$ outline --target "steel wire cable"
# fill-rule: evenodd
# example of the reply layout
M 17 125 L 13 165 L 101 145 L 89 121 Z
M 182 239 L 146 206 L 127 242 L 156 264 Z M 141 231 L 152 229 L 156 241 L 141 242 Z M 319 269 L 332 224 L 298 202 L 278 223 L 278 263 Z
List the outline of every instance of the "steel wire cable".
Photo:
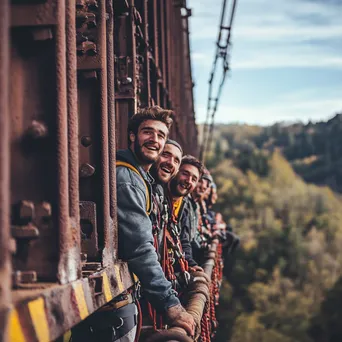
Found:
M 229 70 L 229 49 L 231 37 L 231 31 L 236 10 L 237 0 L 233 0 L 230 12 L 228 26 L 224 26 L 224 24 L 227 12 L 227 4 L 228 0 L 222 0 L 221 18 L 219 28 L 218 37 L 216 43 L 216 49 L 212 67 L 209 80 L 206 120 L 203 126 L 203 131 L 202 142 L 200 152 L 200 159 L 204 162 L 206 150 L 211 144 L 213 132 L 215 117 L 219 103 L 228 70 Z M 217 79 L 217 75 L 221 70 L 221 77 L 215 98 L 213 96 L 213 82 Z M 218 61 L 222 59 L 222 69 L 218 72 Z M 224 39 L 224 32 L 228 32 L 225 41 Z M 210 127 L 209 124 L 209 120 L 211 120 Z

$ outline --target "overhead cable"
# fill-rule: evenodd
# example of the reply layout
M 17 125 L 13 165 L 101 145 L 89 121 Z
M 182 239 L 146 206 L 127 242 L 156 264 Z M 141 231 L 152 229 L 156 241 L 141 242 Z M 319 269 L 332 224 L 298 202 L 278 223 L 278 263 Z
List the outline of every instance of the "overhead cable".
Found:
M 227 9 L 227 4 L 228 0 L 223 0 L 222 2 L 221 17 L 218 36 L 216 43 L 216 49 L 209 81 L 209 86 L 207 106 L 206 120 L 203 127 L 203 133 L 200 154 L 200 159 L 204 161 L 206 150 L 210 147 L 212 138 L 215 117 L 225 81 L 227 73 L 229 69 L 229 51 L 231 36 L 231 31 L 236 9 L 237 0 L 232 0 L 232 4 L 228 18 L 228 25 L 224 25 L 228 10 Z M 218 78 L 218 73 L 222 73 L 215 97 L 214 94 L 213 85 Z M 218 68 L 219 62 L 222 60 L 221 69 Z M 212 122 L 209 124 L 209 119 Z

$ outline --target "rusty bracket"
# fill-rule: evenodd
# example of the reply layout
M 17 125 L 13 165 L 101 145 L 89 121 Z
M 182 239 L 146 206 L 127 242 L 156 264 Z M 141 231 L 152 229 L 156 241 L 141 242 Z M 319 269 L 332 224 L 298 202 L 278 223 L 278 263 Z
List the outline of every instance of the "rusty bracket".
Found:
M 14 271 L 12 275 L 12 281 L 13 287 L 17 288 L 21 286 L 19 285 L 25 284 L 36 283 L 37 281 L 37 273 L 34 271 Z
M 90 271 L 94 272 L 96 271 L 100 271 L 102 267 L 100 262 L 88 262 L 84 264 L 82 268 L 82 271 Z

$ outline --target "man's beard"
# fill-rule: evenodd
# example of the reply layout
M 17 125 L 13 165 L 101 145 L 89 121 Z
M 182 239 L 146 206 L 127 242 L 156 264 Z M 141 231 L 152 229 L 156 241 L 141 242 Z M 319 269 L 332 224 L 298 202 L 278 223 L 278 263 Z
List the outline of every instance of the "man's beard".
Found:
M 180 193 L 177 188 L 178 183 L 176 178 L 173 178 L 170 182 L 170 190 L 172 195 L 176 197 L 181 197 L 185 196 L 190 192 L 188 191 L 184 192 L 186 193 Z
M 139 160 L 143 163 L 146 164 L 152 164 L 158 160 L 159 154 L 158 155 L 156 158 L 150 158 L 142 153 L 142 146 L 139 145 L 139 142 L 137 138 L 134 142 L 134 152 Z

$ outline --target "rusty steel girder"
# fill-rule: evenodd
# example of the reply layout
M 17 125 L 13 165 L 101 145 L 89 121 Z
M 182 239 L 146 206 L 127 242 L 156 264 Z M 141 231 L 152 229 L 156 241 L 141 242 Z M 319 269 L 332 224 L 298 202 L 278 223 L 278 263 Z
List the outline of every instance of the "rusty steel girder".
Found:
M 0 225 L 0 341 L 11 341 L 13 331 L 17 331 L 19 340 L 30 341 L 55 339 L 125 289 L 134 284 L 126 266 L 118 260 L 117 247 L 115 149 L 127 147 L 127 124 L 130 117 L 142 106 L 158 105 L 175 110 L 175 116 L 171 136 L 183 145 L 185 152 L 197 153 L 197 132 L 193 105 L 188 23 L 189 12 L 186 8 L 186 1 L 158 0 L 4 0 L 0 2 L 2 17 L 0 24 Z M 48 323 L 43 331 L 38 329 L 35 322 L 37 312 L 44 314 Z
M 9 134 L 10 122 L 10 116 L 8 100 L 9 81 L 9 2 L 5 0 L 0 3 L 0 11 L 3 17 L 0 21 L 0 114 L 0 279 L 0 340 L 3 340 L 7 334 L 7 322 L 8 312 L 10 308 L 11 300 L 11 243 L 14 248 L 10 233 L 10 138 Z
M 195 121 L 192 89 L 193 85 L 191 71 L 188 22 L 191 11 L 185 7 L 187 3 L 168 0 L 135 0 L 125 1 L 114 1 L 115 26 L 115 36 L 114 34 L 116 68 L 115 91 L 117 134 L 117 144 L 119 148 L 127 147 L 127 135 L 126 130 L 128 117 L 139 107 L 157 104 L 175 110 L 175 121 L 171 131 L 171 137 L 179 141 L 184 147 L 186 153 L 197 154 L 197 129 Z

